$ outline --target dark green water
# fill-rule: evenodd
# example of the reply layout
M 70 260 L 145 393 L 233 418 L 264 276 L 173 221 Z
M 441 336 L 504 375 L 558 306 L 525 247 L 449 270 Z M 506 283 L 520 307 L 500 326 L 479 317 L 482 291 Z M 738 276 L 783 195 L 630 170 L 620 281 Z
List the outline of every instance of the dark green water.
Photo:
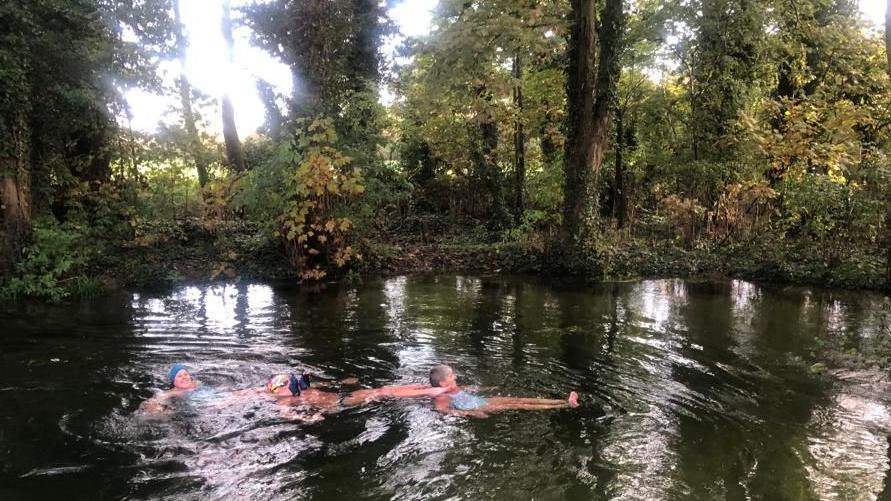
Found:
M 256 285 L 186 287 L 164 295 L 137 294 L 71 306 L 23 307 L 0 318 L 0 499 L 767 499 L 888 499 L 891 494 L 891 389 L 886 376 L 871 370 L 818 375 L 811 368 L 826 342 L 856 351 L 888 332 L 888 298 L 872 294 L 758 286 L 744 282 L 645 281 L 588 287 L 543 283 L 523 278 L 441 276 L 396 278 L 311 294 Z M 439 361 L 454 365 L 462 383 L 499 386 L 502 394 L 558 398 L 578 389 L 584 403 L 577 409 L 537 412 L 509 412 L 481 420 L 439 415 L 427 401 L 391 401 L 343 411 L 319 423 L 301 424 L 281 420 L 271 404 L 253 403 L 219 409 L 209 405 L 221 391 L 261 385 L 271 373 L 306 364 L 334 378 L 356 375 L 367 386 L 425 381 L 428 368 Z M 147 419 L 135 410 L 161 384 L 170 362 L 186 361 L 206 387 L 180 402 L 169 419 Z

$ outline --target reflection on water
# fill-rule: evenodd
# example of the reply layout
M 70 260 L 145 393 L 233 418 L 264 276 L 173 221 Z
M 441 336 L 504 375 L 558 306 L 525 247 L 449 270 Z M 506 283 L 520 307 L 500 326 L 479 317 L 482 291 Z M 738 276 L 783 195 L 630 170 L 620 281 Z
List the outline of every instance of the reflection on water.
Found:
M 355 288 L 331 288 L 316 295 L 253 284 L 184 287 L 163 295 L 141 293 L 71 306 L 28 306 L 0 315 L 5 330 L 0 342 L 0 499 L 58 497 L 81 491 L 103 498 L 402 499 L 869 499 L 891 495 L 891 382 L 876 372 L 837 371 L 830 377 L 810 370 L 819 340 L 855 351 L 888 333 L 888 299 L 872 294 L 758 286 L 750 283 L 661 280 L 584 287 L 505 277 L 434 276 L 393 278 Z M 431 364 L 452 363 L 464 383 L 497 386 L 502 394 L 558 397 L 578 388 L 584 403 L 580 409 L 545 412 L 512 412 L 477 421 L 437 414 L 426 401 L 379 402 L 363 408 L 347 409 L 316 424 L 299 424 L 283 420 L 275 407 L 252 399 L 223 406 L 215 405 L 228 390 L 258 386 L 272 373 L 303 366 L 333 380 L 354 375 L 366 386 L 423 382 Z M 177 360 L 189 364 L 205 387 L 180 400 L 169 418 L 147 419 L 135 411 L 162 383 L 168 366 Z

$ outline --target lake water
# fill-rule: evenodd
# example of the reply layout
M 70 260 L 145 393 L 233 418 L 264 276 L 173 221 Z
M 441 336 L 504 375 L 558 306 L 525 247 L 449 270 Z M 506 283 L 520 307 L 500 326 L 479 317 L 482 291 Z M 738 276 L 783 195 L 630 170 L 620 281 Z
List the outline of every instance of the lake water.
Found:
M 0 499 L 586 499 L 889 499 L 891 491 L 891 386 L 878 370 L 838 371 L 823 354 L 827 345 L 855 352 L 889 334 L 889 299 L 877 294 L 756 285 L 742 281 L 712 282 L 657 280 L 590 286 L 517 277 L 411 276 L 368 282 L 358 287 L 330 287 L 319 294 L 255 284 L 184 287 L 165 293 L 135 293 L 65 306 L 20 306 L 0 316 Z M 305 367 L 333 379 L 357 375 L 361 387 L 425 382 L 429 368 L 440 361 L 455 366 L 460 383 L 498 387 L 492 394 L 562 398 L 575 388 L 583 404 L 577 409 L 508 412 L 478 419 L 438 414 L 427 400 L 388 401 L 342 411 L 310 425 L 282 419 L 272 403 L 249 401 L 219 408 L 212 403 L 226 391 L 262 385 L 270 374 Z M 203 388 L 174 402 L 174 412 L 166 418 L 148 418 L 136 409 L 160 387 L 172 362 L 186 362 Z

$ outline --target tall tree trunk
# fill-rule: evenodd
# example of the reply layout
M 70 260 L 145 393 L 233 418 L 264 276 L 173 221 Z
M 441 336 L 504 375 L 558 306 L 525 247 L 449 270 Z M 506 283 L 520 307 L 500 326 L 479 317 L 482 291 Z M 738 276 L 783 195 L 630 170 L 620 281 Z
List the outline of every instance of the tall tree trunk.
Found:
M 0 285 L 4 285 L 13 273 L 31 228 L 31 182 L 32 132 L 29 119 L 33 117 L 31 106 L 32 87 L 29 82 L 31 75 L 30 53 L 27 35 L 7 36 L 6 45 L 0 48 L 0 56 L 4 61 L 6 74 L 0 87 Z M 11 19 L 11 26 L 26 34 L 27 16 Z M 13 15 L 18 12 L 13 8 Z
M 515 55 L 513 67 L 513 76 L 515 81 L 514 90 L 514 104 L 517 115 L 515 120 L 514 143 L 514 150 L 515 154 L 514 165 L 514 211 L 515 223 L 519 224 L 522 219 L 525 208 L 524 206 L 525 170 L 525 134 L 522 114 L 524 110 L 522 79 L 522 65 L 521 56 L 518 51 Z
M 625 221 L 625 191 L 624 182 L 625 176 L 624 172 L 623 155 L 625 135 L 624 126 L 624 113 L 621 109 L 616 112 L 616 116 L 615 163 L 615 176 L 613 186 L 613 206 L 612 210 L 613 216 L 616 219 L 617 229 L 623 229 Z
M 886 267 L 886 287 L 891 288 L 891 189 L 885 189 L 886 212 L 885 223 Z M 889 78 L 891 78 L 891 0 L 887 0 L 886 6 L 885 25 L 885 38 L 886 54 L 888 65 L 888 70 Z
M 567 103 L 566 142 L 565 146 L 564 169 L 563 237 L 567 243 L 578 239 L 581 227 L 585 219 L 588 193 L 587 188 L 590 175 L 590 168 L 594 163 L 594 117 L 592 112 L 594 107 L 594 63 L 596 44 L 596 37 L 594 17 L 594 0 L 571 0 L 572 28 L 568 41 L 568 61 L 566 85 Z
M 174 0 L 175 30 L 175 36 L 181 73 L 178 80 L 178 85 L 185 129 L 188 138 L 190 153 L 193 157 L 198 177 L 199 185 L 203 188 L 208 181 L 207 164 L 202 155 L 200 140 L 195 123 L 195 117 L 192 110 L 191 97 L 191 88 L 185 73 L 186 63 L 186 55 L 188 44 L 184 32 L 180 9 L 180 0 Z
M 234 109 L 228 91 L 222 97 L 222 115 L 223 133 L 226 146 L 227 160 L 231 168 L 237 172 L 245 170 L 245 161 L 234 118 Z M 234 61 L 234 42 L 232 29 L 230 1 L 224 0 L 222 6 L 223 10 L 221 31 L 226 44 L 226 55 L 230 69 Z
M 12 274 L 30 230 L 31 225 L 29 160 L 28 141 L 29 133 L 23 111 L 12 111 L 16 114 L 7 129 L 8 137 L 2 139 L 6 147 L 0 158 L 0 205 L 2 209 L 3 253 L 0 259 L 0 284 L 4 283 Z
M 505 228 L 510 222 L 510 217 L 505 206 L 505 201 L 502 176 L 498 161 L 497 153 L 499 136 L 498 124 L 493 120 L 488 108 L 477 115 L 477 131 L 471 131 L 471 134 L 477 133 L 473 139 L 474 145 L 472 154 L 475 165 L 475 177 L 480 182 L 485 193 L 489 198 L 487 215 L 489 219 L 489 226 L 496 229 Z M 493 106 L 491 102 L 493 98 L 490 91 L 484 85 L 477 87 L 476 96 L 486 102 L 487 108 Z
M 592 178 L 596 179 L 602 162 L 608 124 L 609 109 L 613 99 L 619 70 L 618 61 L 618 48 L 624 25 L 622 0 L 606 0 L 601 16 L 602 39 L 600 44 L 599 59 L 595 81 L 594 64 L 597 35 L 594 18 L 594 0 L 572 0 L 573 25 L 568 44 L 566 149 L 564 161 L 563 239 L 574 247 L 583 241 L 588 233 L 589 216 L 597 202 L 591 200 Z

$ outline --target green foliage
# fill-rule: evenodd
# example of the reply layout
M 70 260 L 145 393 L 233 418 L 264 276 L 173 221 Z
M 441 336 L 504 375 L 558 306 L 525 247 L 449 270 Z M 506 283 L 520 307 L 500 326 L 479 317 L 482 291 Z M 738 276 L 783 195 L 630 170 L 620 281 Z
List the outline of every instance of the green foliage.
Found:
M 0 296 L 6 299 L 26 298 L 37 298 L 57 302 L 71 295 L 72 289 L 86 289 L 87 278 L 83 274 L 88 258 L 84 251 L 82 232 L 70 225 L 61 225 L 51 219 L 42 219 L 34 223 L 30 242 L 23 252 L 23 258 L 18 262 L 14 275 L 0 292 Z
M 364 192 L 361 176 L 351 165 L 352 160 L 335 148 L 337 136 L 329 119 L 318 118 L 304 121 L 304 129 L 296 136 L 297 166 L 285 179 L 287 198 L 283 213 L 278 216 L 279 234 L 286 242 L 293 264 L 299 268 L 301 280 L 319 281 L 335 269 L 362 258 L 350 242 L 353 223 L 343 210 L 350 201 Z
M 827 176 L 809 175 L 797 180 L 787 180 L 784 184 L 784 199 L 785 219 L 779 223 L 785 227 L 785 232 L 800 238 L 806 238 L 825 252 L 831 253 L 843 249 L 851 249 L 847 243 L 856 240 L 868 242 L 876 242 L 880 232 L 879 220 L 874 216 L 881 211 L 880 201 L 864 196 L 862 187 L 855 184 L 843 184 L 835 181 Z M 825 246 L 834 244 L 839 247 L 836 251 Z
M 379 2 L 372 0 L 342 0 L 328 1 L 312 0 L 297 2 L 276 0 L 271 2 L 255 3 L 243 9 L 245 22 L 252 30 L 252 41 L 288 65 L 300 83 L 294 86 L 289 115 L 292 119 L 317 115 L 339 117 L 352 103 L 351 98 L 356 91 L 363 92 L 374 86 L 379 77 L 379 48 L 389 28 L 379 21 L 386 16 Z
M 268 134 L 244 141 L 247 170 L 234 176 L 222 162 L 222 146 L 213 135 L 174 124 L 152 135 L 122 131 L 113 120 L 127 115 L 120 91 L 134 86 L 165 93 L 156 61 L 174 56 L 174 32 L 168 0 L 113 2 L 105 0 L 13 0 L 0 5 L 0 114 L 0 173 L 20 178 L 38 223 L 3 295 L 55 299 L 96 292 L 111 274 L 127 285 L 148 285 L 189 278 L 288 276 L 311 280 L 381 268 L 464 266 L 486 269 L 575 271 L 596 279 L 709 273 L 844 286 L 879 287 L 891 236 L 891 162 L 891 82 L 881 38 L 861 25 L 851 2 L 802 1 L 792 4 L 757 1 L 624 2 L 629 31 L 599 179 L 587 195 L 605 203 L 576 263 L 568 263 L 555 241 L 563 200 L 566 41 L 570 5 L 563 0 L 440 1 L 434 16 L 435 31 L 403 44 L 390 86 L 398 98 L 387 108 L 378 101 L 381 41 L 390 30 L 381 2 L 362 0 L 260 2 L 241 11 L 254 43 L 287 64 L 299 82 L 281 114 L 274 89 L 264 86 Z M 525 210 L 504 227 L 505 201 L 519 187 L 525 196 Z M 517 152 L 514 133 L 520 123 L 524 130 L 525 179 L 513 179 Z M 209 167 L 211 180 L 202 190 L 193 171 L 197 160 Z M 197 109 L 213 98 L 193 94 Z M 520 78 L 511 68 L 522 60 Z
M 271 230 L 275 226 L 274 219 L 284 210 L 286 203 L 286 193 L 283 189 L 287 178 L 292 171 L 295 160 L 291 145 L 287 141 L 270 145 L 268 153 L 264 155 L 262 161 L 246 174 L 241 190 L 233 196 L 233 204 L 244 211 L 245 215 L 252 220 L 269 222 Z

